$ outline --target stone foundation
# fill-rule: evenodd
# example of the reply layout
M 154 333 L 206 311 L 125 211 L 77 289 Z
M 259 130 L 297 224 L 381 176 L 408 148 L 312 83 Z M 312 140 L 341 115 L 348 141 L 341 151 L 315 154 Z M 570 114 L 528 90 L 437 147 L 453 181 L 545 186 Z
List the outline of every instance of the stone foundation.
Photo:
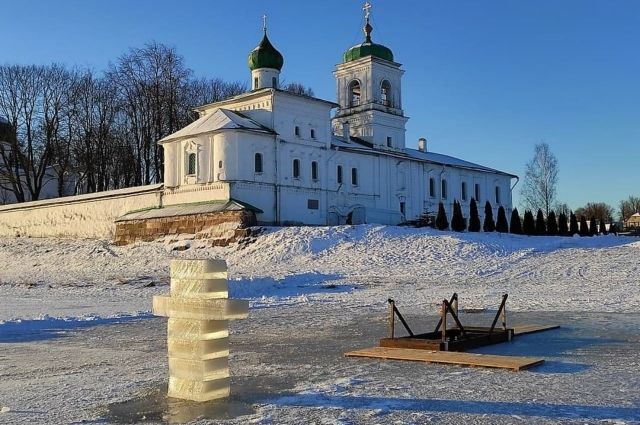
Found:
M 125 245 L 141 241 L 153 241 L 165 236 L 182 234 L 193 235 L 198 239 L 205 239 L 215 246 L 226 246 L 250 235 L 251 231 L 250 227 L 256 225 L 256 214 L 252 211 L 243 210 L 239 211 L 226 211 L 166 217 L 117 221 L 114 241 L 115 245 Z

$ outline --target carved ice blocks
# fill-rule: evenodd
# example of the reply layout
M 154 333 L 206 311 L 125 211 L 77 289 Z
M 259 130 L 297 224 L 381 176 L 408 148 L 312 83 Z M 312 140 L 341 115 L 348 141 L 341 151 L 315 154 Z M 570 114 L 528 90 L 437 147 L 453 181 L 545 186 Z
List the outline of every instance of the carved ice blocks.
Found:
M 153 301 L 153 314 L 161 316 L 169 317 L 168 328 L 169 397 L 198 401 L 207 401 L 226 397 L 230 394 L 228 357 L 229 353 L 228 336 L 228 320 L 247 318 L 248 312 L 248 300 L 228 300 L 227 269 L 225 260 L 171 260 L 171 296 L 154 296 Z

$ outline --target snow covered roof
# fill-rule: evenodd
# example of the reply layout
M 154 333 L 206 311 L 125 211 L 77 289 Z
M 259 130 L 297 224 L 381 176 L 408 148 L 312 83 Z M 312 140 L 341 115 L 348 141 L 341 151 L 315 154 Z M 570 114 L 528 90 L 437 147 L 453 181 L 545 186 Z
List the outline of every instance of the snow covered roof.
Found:
M 447 155 L 431 152 L 424 152 L 414 149 L 406 148 L 401 151 L 386 151 L 373 149 L 370 143 L 352 136 L 348 142 L 344 138 L 333 135 L 332 146 L 342 149 L 350 150 L 364 153 L 385 155 L 408 158 L 419 161 L 448 166 L 452 166 L 467 169 L 500 174 L 516 178 L 517 176 L 512 174 L 477 164 Z
M 212 113 L 204 115 L 197 120 L 178 131 L 162 139 L 157 143 L 161 144 L 176 140 L 195 136 L 216 131 L 230 129 L 239 129 L 270 134 L 274 134 L 272 130 L 237 112 L 226 109 L 219 108 Z
M 263 211 L 251 205 L 244 202 L 232 199 L 228 201 L 216 201 L 204 203 L 172 205 L 160 208 L 155 208 L 131 212 L 117 219 L 116 222 L 159 218 L 180 216 L 211 213 L 225 211 L 231 211 L 250 210 L 261 214 Z
M 264 88 L 247 92 L 219 101 L 197 107 L 193 110 L 202 112 L 216 107 L 227 106 L 241 101 L 245 101 L 252 98 L 259 98 L 266 95 L 272 95 L 276 93 L 288 96 L 303 98 L 308 100 L 325 104 L 333 108 L 339 106 L 337 103 L 307 95 L 294 93 L 286 90 L 270 88 Z

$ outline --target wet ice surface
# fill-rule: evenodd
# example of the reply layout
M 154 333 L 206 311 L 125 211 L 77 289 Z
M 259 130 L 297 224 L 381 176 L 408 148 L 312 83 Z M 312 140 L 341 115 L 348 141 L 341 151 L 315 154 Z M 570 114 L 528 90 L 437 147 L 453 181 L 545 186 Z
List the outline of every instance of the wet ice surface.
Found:
M 345 351 L 376 345 L 378 339 L 386 334 L 386 313 L 366 314 L 359 309 L 326 304 L 272 309 L 253 309 L 247 321 L 232 323 L 231 348 L 232 397 L 228 401 L 197 404 L 165 399 L 167 375 L 165 318 L 131 320 L 89 328 L 69 328 L 53 335 L 47 332 L 40 341 L 33 335 L 29 342 L 2 342 L 0 404 L 12 408 L 0 417 L 2 423 L 69 423 L 83 421 L 101 423 L 163 423 L 170 422 L 223 423 L 403 423 L 636 423 L 640 422 L 640 318 L 632 314 L 557 312 L 509 312 L 509 323 L 561 323 L 561 329 L 517 337 L 513 342 L 474 350 L 482 353 L 543 356 L 547 361 L 544 365 L 523 372 L 457 367 L 409 362 L 343 358 Z M 419 310 L 403 311 L 414 330 L 432 329 L 437 318 L 418 315 Z M 491 314 L 462 314 L 463 324 L 483 325 L 491 322 Z

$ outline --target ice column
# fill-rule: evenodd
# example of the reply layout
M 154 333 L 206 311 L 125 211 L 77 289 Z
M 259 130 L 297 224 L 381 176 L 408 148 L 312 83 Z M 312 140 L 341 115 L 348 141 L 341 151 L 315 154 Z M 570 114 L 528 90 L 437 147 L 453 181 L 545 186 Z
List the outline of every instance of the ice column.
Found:
M 169 377 L 168 396 L 183 399 L 198 401 L 205 401 L 227 397 L 230 392 L 230 386 L 228 360 L 229 351 L 228 338 L 228 320 L 247 318 L 248 312 L 248 301 L 228 299 L 227 269 L 225 260 L 171 260 L 171 296 L 154 296 L 153 301 L 153 314 L 168 317 L 168 349 Z

